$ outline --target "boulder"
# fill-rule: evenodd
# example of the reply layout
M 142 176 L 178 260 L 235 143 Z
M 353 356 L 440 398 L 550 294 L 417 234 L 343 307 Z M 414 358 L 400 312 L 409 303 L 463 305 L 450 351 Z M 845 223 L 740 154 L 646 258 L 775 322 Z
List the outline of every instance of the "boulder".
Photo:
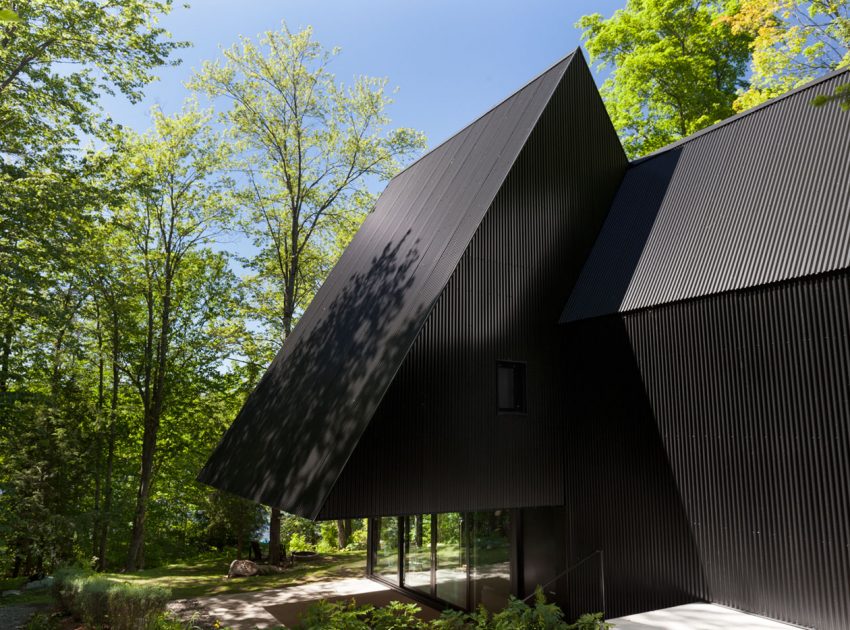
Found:
M 25 584 L 23 588 L 26 590 L 35 590 L 48 588 L 52 586 L 54 578 L 51 575 L 42 579 L 31 581 Z
M 285 572 L 283 568 L 278 566 L 266 564 L 260 564 L 257 566 L 259 575 L 268 575 L 281 573 Z
M 257 563 L 249 560 L 234 560 L 229 567 L 227 578 L 240 577 L 248 577 L 257 575 L 258 571 Z

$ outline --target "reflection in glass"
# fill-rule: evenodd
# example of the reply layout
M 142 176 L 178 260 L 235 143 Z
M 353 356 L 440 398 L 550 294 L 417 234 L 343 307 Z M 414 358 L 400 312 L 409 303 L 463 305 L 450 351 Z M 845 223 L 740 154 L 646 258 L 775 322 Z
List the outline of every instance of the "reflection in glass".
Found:
M 436 575 L 436 594 L 438 598 L 464 608 L 467 606 L 467 557 L 464 532 L 464 519 L 462 514 L 454 513 L 437 514 Z
M 375 530 L 378 534 L 373 559 L 373 573 L 399 586 L 398 555 L 399 550 L 398 541 L 398 517 L 377 517 L 375 521 Z
M 482 604 L 490 611 L 500 611 L 507 603 L 511 593 L 510 532 L 509 512 L 505 509 L 492 512 L 478 512 L 473 515 L 473 530 L 471 538 L 472 569 L 471 573 L 472 607 L 476 607 Z
M 404 571 L 404 587 L 419 591 L 427 595 L 431 595 L 431 515 L 414 515 L 406 518 L 407 530 L 405 538 Z

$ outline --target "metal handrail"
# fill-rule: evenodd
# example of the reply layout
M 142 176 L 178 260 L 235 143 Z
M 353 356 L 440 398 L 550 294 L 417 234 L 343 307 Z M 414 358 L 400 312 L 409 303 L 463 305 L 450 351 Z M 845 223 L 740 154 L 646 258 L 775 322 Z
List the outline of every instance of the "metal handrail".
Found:
M 604 551 L 598 549 L 591 553 L 563 571 L 539 588 L 544 591 L 551 585 L 597 555 L 600 557 L 600 589 L 602 600 L 603 613 L 607 609 L 606 604 L 604 570 Z M 536 593 L 532 593 L 521 600 L 526 604 Z

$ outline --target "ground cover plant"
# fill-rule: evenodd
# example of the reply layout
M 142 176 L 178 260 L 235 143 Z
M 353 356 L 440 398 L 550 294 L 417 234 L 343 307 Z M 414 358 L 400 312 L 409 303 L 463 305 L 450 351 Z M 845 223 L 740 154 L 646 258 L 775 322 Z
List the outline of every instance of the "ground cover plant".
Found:
M 421 609 L 415 604 L 403 604 L 396 601 L 385 607 L 377 608 L 371 605 L 359 605 L 353 600 L 346 602 L 317 601 L 303 615 L 297 630 L 465 630 L 606 630 L 614 627 L 603 620 L 603 613 L 584 614 L 573 623 L 565 622 L 563 611 L 555 604 L 547 602 L 542 590 L 538 588 L 531 604 L 513 597 L 503 610 L 494 614 L 481 607 L 477 611 L 470 613 L 454 610 L 447 610 L 436 620 L 424 621 L 417 616 Z

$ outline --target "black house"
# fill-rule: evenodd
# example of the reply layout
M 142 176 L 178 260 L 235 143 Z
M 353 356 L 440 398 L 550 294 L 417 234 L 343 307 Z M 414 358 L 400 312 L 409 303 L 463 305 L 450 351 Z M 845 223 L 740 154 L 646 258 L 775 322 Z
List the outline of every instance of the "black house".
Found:
M 499 607 L 511 593 L 525 596 L 539 583 L 571 614 L 602 609 L 611 617 L 696 601 L 710 601 L 804 625 L 836 630 L 850 628 L 850 115 L 834 104 L 815 109 L 810 100 L 850 80 L 841 71 L 700 132 L 639 161 L 627 161 L 581 53 L 575 52 L 394 177 L 200 475 L 207 484 L 314 519 L 370 517 L 369 573 L 421 597 L 464 607 Z

